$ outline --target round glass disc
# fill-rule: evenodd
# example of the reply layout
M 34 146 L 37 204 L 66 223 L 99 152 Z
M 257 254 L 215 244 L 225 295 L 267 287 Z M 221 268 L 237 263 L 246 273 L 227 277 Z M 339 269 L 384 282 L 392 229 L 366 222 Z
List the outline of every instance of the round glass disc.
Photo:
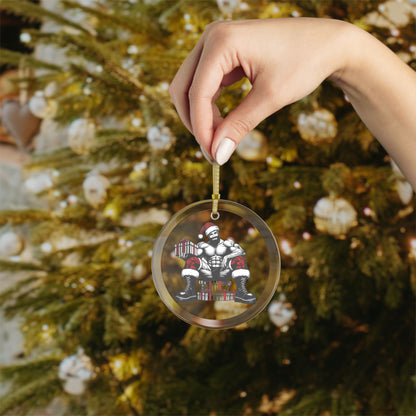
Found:
M 219 217 L 212 217 L 212 200 L 205 200 L 190 205 L 179 211 L 165 224 L 155 242 L 152 259 L 152 273 L 155 286 L 162 300 L 169 309 L 183 321 L 196 326 L 213 329 L 224 329 L 244 324 L 262 311 L 274 295 L 280 275 L 280 254 L 275 238 L 266 223 L 255 213 L 247 207 L 232 201 L 220 200 L 218 208 Z

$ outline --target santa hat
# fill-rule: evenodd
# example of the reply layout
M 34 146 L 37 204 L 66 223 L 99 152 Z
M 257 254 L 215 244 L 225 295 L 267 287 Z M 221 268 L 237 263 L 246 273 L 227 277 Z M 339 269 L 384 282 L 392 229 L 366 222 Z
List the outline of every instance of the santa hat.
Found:
M 200 233 L 198 236 L 199 239 L 203 239 L 203 235 L 204 233 L 207 237 L 212 231 L 219 230 L 219 227 L 213 223 L 209 222 L 208 222 L 201 227 Z

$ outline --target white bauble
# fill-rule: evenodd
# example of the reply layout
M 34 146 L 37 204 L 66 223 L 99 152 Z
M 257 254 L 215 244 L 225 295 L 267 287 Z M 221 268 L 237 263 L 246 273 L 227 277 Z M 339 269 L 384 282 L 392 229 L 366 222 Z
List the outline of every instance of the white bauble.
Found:
M 149 223 L 155 223 L 163 225 L 170 219 L 172 215 L 169 211 L 162 209 L 155 208 L 151 208 L 147 210 L 127 212 L 121 219 L 121 225 L 127 227 L 137 227 L 144 224 Z
M 72 395 L 79 395 L 85 393 L 86 383 L 94 377 L 94 373 L 91 359 L 81 351 L 76 354 L 66 358 L 60 363 L 58 373 L 59 378 L 64 381 L 63 387 L 66 392 Z
M 63 389 L 68 393 L 72 395 L 80 395 L 84 394 L 86 390 L 86 386 L 83 380 L 82 380 L 78 378 L 70 378 L 66 380 L 65 380 L 63 384 Z
M 168 150 L 171 145 L 173 141 L 173 137 L 171 132 L 169 128 L 165 126 L 152 126 L 147 133 L 147 139 L 150 145 L 153 149 L 160 150 Z
M 32 114 L 40 118 L 53 117 L 57 108 L 57 102 L 51 99 L 47 99 L 42 91 L 37 91 L 33 97 L 31 97 L 28 103 L 29 108 Z
M 409 182 L 407 182 L 403 174 L 398 166 L 392 158 L 390 161 L 391 167 L 393 171 L 396 178 L 397 178 L 396 183 L 397 192 L 402 203 L 405 205 L 409 204 L 413 197 L 413 189 Z
M 342 198 L 324 197 L 317 201 L 313 211 L 315 216 L 314 220 L 316 227 L 319 231 L 325 232 L 335 236 L 344 236 L 349 230 L 349 229 L 357 225 L 357 213 L 353 206 L 346 200 Z
M 13 231 L 8 231 L 0 235 L 0 257 L 9 257 L 20 254 L 24 247 L 24 241 L 23 237 Z
M 81 118 L 73 121 L 70 125 L 68 131 L 68 141 L 71 148 L 74 152 L 81 155 L 84 154 L 88 154 L 90 150 L 94 147 L 95 142 L 96 130 L 96 125 L 94 120 L 89 118 Z
M 310 113 L 302 113 L 298 116 L 297 123 L 298 130 L 302 139 L 314 145 L 318 145 L 330 142 L 337 136 L 337 122 L 333 114 L 328 110 L 323 108 L 319 108 Z
M 31 193 L 36 194 L 37 194 L 46 190 L 52 187 L 53 183 L 49 173 L 39 173 L 25 180 L 24 185 L 26 190 Z
M 281 328 L 292 323 L 295 318 L 296 320 L 296 313 L 291 304 L 285 300 L 285 297 L 281 297 L 279 300 L 271 302 L 268 308 L 269 317 L 273 324 L 278 327 Z
M 264 134 L 257 130 L 253 130 L 247 135 L 243 139 L 239 144 L 236 149 L 237 154 L 243 159 L 247 161 L 255 161 L 257 162 L 266 160 L 268 153 L 268 146 L 267 139 Z
M 105 176 L 95 173 L 96 174 L 91 174 L 84 180 L 83 185 L 84 196 L 87 201 L 92 207 L 97 208 L 106 201 L 107 197 L 107 191 L 110 186 L 110 182 Z
M 412 187 L 410 183 L 404 180 L 399 180 L 396 182 L 397 192 L 401 201 L 404 205 L 406 205 L 410 203 L 413 197 L 414 192 Z
M 136 265 L 133 271 L 133 275 L 135 279 L 140 280 L 144 278 L 147 274 L 147 268 L 141 263 L 140 263 Z
M 233 14 L 237 9 L 240 3 L 240 0 L 217 0 L 217 5 L 220 10 L 224 15 L 229 16 Z

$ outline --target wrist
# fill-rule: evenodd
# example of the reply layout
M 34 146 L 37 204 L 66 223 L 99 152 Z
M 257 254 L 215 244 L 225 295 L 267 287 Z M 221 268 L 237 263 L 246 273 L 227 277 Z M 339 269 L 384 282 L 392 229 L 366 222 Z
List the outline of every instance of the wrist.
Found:
M 360 69 L 363 65 L 362 58 L 366 55 L 361 52 L 366 50 L 362 42 L 365 42 L 365 37 L 369 36 L 366 32 L 354 25 L 346 22 L 337 21 L 338 26 L 335 40 L 333 43 L 335 50 L 333 51 L 334 61 L 334 65 L 333 72 L 330 74 L 329 79 L 340 85 L 343 88 L 353 85 L 356 80 L 356 71 Z

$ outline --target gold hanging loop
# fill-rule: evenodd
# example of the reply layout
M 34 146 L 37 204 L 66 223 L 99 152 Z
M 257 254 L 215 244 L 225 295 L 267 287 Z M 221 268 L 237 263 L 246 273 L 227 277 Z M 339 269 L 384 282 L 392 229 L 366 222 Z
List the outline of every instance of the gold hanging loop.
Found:
M 218 211 L 218 205 L 220 197 L 219 191 L 220 181 L 220 167 L 218 163 L 214 162 L 213 167 L 213 188 L 212 201 L 212 205 L 211 220 L 215 220 L 219 219 L 220 215 Z

